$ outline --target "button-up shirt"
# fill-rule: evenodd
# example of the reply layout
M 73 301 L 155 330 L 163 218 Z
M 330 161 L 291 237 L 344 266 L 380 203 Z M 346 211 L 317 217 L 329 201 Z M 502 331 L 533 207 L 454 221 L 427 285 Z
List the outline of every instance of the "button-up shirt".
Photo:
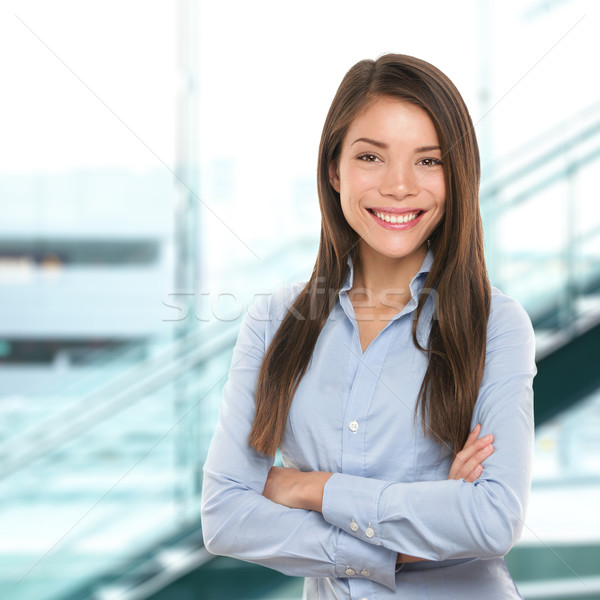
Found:
M 273 460 L 249 448 L 248 439 L 254 416 L 257 375 L 266 350 L 289 307 L 303 288 L 303 284 L 288 285 L 274 293 L 260 297 L 249 307 L 238 336 L 216 428 L 204 471 L 202 519 L 205 542 L 209 551 L 265 565 L 291 575 L 306 576 L 304 594 L 306 599 L 409 599 L 520 598 L 502 557 L 520 536 L 530 487 L 533 438 L 532 380 L 535 374 L 533 329 L 526 313 L 518 303 L 493 287 L 487 337 L 485 368 L 471 426 L 481 423 L 483 434 L 494 433 L 494 452 L 484 463 L 483 473 L 474 483 L 447 479 L 451 461 L 450 447 L 424 434 L 416 401 L 427 365 L 427 355 L 413 344 L 412 327 L 417 303 L 433 259 L 430 251 L 410 284 L 411 300 L 389 321 L 363 353 L 354 309 L 348 293 L 353 283 L 353 263 L 349 258 L 345 282 L 317 341 L 309 367 L 299 385 L 291 406 L 281 453 L 284 465 L 304 471 L 333 472 L 324 489 L 322 512 L 286 508 L 261 496 Z M 431 319 L 436 318 L 436 293 L 430 293 L 417 327 L 418 340 L 426 346 Z M 396 566 L 397 553 L 422 557 L 425 561 Z

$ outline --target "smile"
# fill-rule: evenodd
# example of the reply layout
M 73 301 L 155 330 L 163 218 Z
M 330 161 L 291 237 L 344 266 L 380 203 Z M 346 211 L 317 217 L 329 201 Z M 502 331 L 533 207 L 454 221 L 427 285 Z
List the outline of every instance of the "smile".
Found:
M 370 212 L 375 215 L 380 219 L 388 223 L 399 224 L 406 223 L 415 219 L 420 215 L 422 211 L 418 211 L 395 215 L 397 214 L 386 213 L 373 210 L 369 209 L 369 213 Z
M 403 211 L 402 213 L 383 211 L 368 208 L 367 210 L 377 224 L 385 229 L 396 230 L 402 230 L 409 229 L 416 226 L 420 221 L 422 217 L 426 212 L 418 209 L 407 211 Z

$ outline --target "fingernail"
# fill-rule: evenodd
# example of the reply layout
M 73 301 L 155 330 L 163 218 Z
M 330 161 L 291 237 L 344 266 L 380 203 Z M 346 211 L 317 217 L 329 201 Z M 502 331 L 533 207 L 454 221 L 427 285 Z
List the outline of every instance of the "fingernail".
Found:
M 492 434 L 487 434 L 484 438 L 483 437 L 484 441 L 491 441 L 492 437 Z

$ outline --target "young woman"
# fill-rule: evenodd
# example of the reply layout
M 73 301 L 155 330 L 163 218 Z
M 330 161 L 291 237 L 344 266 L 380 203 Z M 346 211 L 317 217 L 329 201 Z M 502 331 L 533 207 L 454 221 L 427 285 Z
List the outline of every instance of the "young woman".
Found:
M 375 61 L 360 61 L 345 75 L 328 113 L 319 149 L 318 186 L 322 220 L 320 247 L 312 275 L 307 284 L 291 285 L 254 303 L 245 317 L 234 352 L 218 424 L 205 467 L 202 522 L 206 547 L 212 552 L 263 564 L 288 574 L 306 576 L 305 599 L 499 599 L 520 598 L 502 558 L 520 536 L 529 492 L 533 434 L 532 383 L 535 372 L 533 331 L 527 315 L 517 303 L 489 285 L 484 259 L 481 221 L 478 206 L 479 158 L 473 125 L 460 94 L 446 76 L 430 64 L 406 55 L 386 55 Z M 279 447 L 285 467 L 272 467 Z

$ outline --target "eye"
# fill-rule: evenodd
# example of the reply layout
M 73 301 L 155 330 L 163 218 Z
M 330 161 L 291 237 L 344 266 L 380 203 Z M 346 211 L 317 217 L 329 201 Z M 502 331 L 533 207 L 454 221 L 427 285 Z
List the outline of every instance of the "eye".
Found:
M 441 159 L 427 158 L 425 158 L 420 160 L 417 164 L 422 165 L 428 167 L 440 166 L 443 164 Z
M 371 153 L 364 153 L 357 156 L 358 159 L 364 162 L 376 162 L 380 160 L 377 156 Z

